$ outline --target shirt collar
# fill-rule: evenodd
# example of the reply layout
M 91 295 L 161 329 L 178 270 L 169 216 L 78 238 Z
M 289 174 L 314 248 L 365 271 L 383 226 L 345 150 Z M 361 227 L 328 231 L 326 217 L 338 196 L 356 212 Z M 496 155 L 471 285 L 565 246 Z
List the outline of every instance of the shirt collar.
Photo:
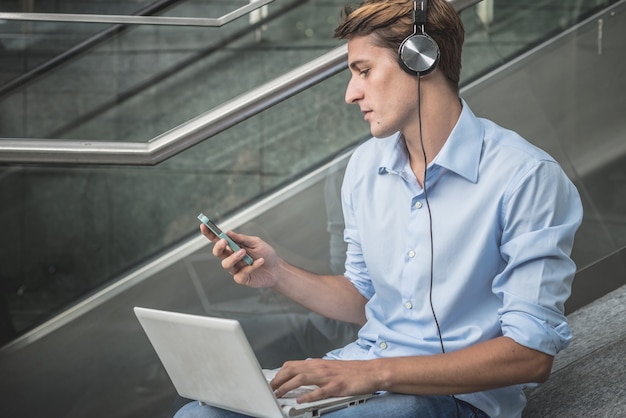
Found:
M 461 99 L 463 107 L 460 117 L 443 147 L 431 164 L 440 166 L 454 172 L 470 181 L 475 183 L 478 179 L 478 172 L 484 136 L 484 129 L 480 121 L 473 113 L 465 101 Z M 409 163 L 407 150 L 401 134 L 397 133 L 386 139 L 394 144 L 383 159 L 378 171 L 382 174 L 389 172 L 399 174 L 403 172 Z
M 482 152 L 484 137 L 484 128 L 481 122 L 473 113 L 465 101 L 461 99 L 463 107 L 460 117 L 443 147 L 433 161 L 433 163 L 454 172 L 475 184 L 478 180 L 479 165 Z
M 393 145 L 389 149 L 389 150 L 383 158 L 379 170 L 379 174 L 393 173 L 394 174 L 402 174 L 409 163 L 408 151 L 402 135 L 399 132 L 385 139 L 386 141 L 390 141 Z

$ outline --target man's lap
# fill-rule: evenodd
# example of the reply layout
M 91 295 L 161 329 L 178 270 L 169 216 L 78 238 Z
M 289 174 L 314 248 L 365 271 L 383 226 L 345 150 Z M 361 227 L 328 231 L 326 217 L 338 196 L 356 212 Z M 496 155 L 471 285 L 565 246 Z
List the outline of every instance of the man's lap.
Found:
M 391 416 L 400 418 L 431 417 L 452 417 L 456 418 L 487 417 L 482 411 L 476 410 L 471 405 L 448 396 L 419 396 L 395 394 L 384 394 L 370 399 L 365 403 L 355 407 L 338 410 L 324 415 L 325 418 L 379 418 L 383 416 Z M 194 401 L 180 409 L 174 418 L 242 418 L 247 416 L 204 405 Z

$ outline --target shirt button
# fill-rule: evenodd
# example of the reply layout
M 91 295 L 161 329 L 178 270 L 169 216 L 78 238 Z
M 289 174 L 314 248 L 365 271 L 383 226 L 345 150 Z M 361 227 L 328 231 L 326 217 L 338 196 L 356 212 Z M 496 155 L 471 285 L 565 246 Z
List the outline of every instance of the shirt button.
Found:
M 408 253 L 408 255 L 410 258 L 414 258 L 416 255 L 416 254 L 414 250 L 410 250 Z
M 405 304 L 405 308 L 409 310 L 413 308 L 413 306 L 411 302 L 406 302 Z
M 379 346 L 380 346 L 381 350 L 382 348 L 383 350 L 388 348 L 388 344 L 385 342 L 381 342 Z
M 422 204 L 421 201 L 417 201 L 414 206 L 417 210 L 418 209 L 422 208 Z

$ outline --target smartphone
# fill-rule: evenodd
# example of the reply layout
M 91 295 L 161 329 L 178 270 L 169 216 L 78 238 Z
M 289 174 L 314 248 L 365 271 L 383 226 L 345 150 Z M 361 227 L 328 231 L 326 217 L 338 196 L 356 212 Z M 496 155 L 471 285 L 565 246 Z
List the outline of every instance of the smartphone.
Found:
M 221 238 L 226 239 L 228 245 L 233 252 L 239 251 L 242 248 L 237 244 L 212 221 L 208 217 L 201 213 L 198 215 L 198 219 L 212 231 L 217 237 Z M 244 255 L 243 260 L 246 264 L 250 265 L 253 263 L 253 259 L 247 254 Z

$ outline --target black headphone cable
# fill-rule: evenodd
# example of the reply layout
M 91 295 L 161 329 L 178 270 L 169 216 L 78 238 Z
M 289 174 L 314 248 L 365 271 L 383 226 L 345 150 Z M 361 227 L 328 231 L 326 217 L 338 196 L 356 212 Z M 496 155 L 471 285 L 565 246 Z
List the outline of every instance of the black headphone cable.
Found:
M 423 140 L 422 128 L 421 105 L 422 100 L 421 91 L 421 76 L 418 74 L 418 112 L 419 134 L 420 144 L 423 155 L 424 163 L 424 168 L 422 184 L 423 192 L 429 218 L 430 257 L 430 272 L 429 295 L 429 301 L 431 310 L 436 326 L 442 353 L 442 355 L 446 353 L 440 326 L 434 307 L 433 300 L 434 266 L 434 239 L 432 213 L 429 201 L 426 182 L 428 161 Z M 449 395 L 454 399 L 456 410 L 456 417 L 459 418 L 460 414 L 458 400 L 454 395 Z

